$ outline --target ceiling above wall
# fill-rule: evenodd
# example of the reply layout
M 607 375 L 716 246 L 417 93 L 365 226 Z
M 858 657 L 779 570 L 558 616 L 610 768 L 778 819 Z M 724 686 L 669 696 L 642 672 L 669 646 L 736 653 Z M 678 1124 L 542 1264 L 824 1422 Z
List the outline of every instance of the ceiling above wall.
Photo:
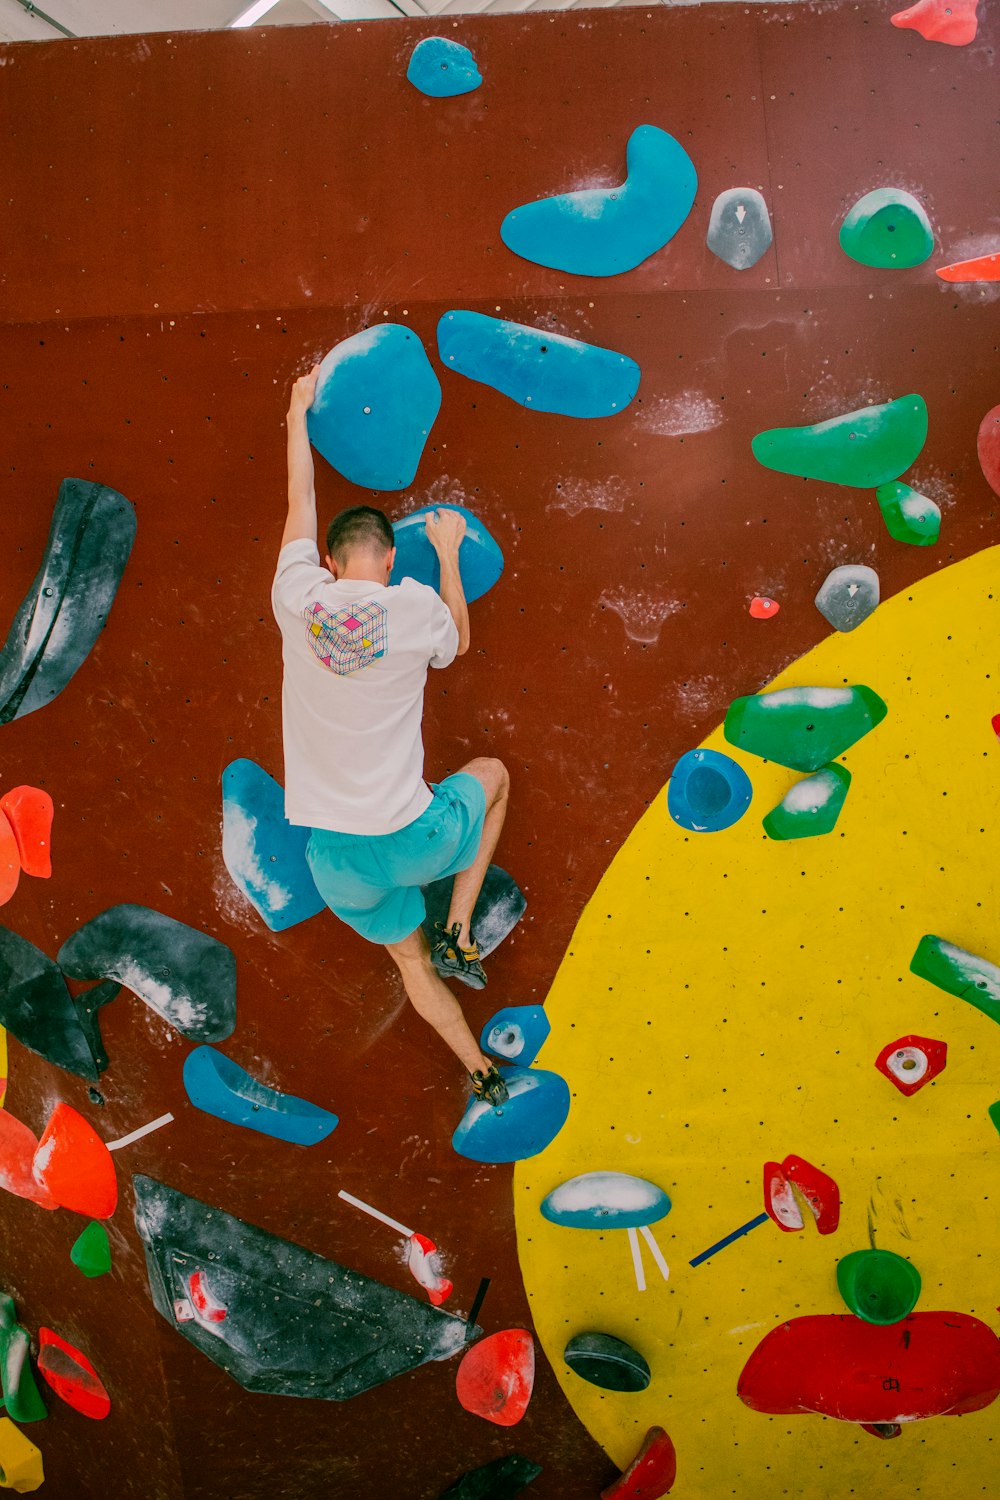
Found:
M 227 29 L 243 15 L 247 24 L 262 26 L 311 24 L 398 17 L 559 10 L 575 8 L 609 8 L 617 5 L 686 3 L 682 0 L 479 0 L 278 0 L 270 5 L 264 0 L 195 0 L 44 0 L 37 6 L 25 0 L 0 0 L 0 42 L 49 41 L 68 36 L 111 36 L 137 33 Z

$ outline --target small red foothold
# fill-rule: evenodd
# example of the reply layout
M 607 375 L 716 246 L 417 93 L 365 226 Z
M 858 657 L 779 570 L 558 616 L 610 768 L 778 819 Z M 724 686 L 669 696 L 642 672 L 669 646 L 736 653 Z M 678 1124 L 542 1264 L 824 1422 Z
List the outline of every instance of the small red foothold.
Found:
M 977 0 L 917 0 L 916 4 L 891 16 L 891 23 L 898 28 L 915 30 L 927 40 L 957 46 L 965 45 L 973 40 L 977 33 Z
M 110 1397 L 92 1364 L 80 1351 L 45 1326 L 39 1329 L 39 1350 L 38 1369 L 54 1393 L 80 1414 L 95 1420 L 101 1420 L 109 1414 L 111 1406 Z
M 531 1397 L 535 1370 L 534 1344 L 530 1331 L 512 1328 L 490 1336 L 471 1348 L 463 1358 L 456 1375 L 456 1393 L 462 1408 L 497 1425 L 513 1426 L 524 1416 Z
M 601 1492 L 601 1500 L 658 1500 L 669 1493 L 676 1478 L 676 1453 L 670 1436 L 661 1427 L 653 1427 L 648 1430 L 640 1451 L 627 1470 Z
M 947 1060 L 947 1043 L 913 1034 L 896 1039 L 884 1047 L 875 1061 L 875 1066 L 905 1096 L 911 1096 L 943 1071 Z
M 5 1110 L 0 1108 L 0 1187 L 17 1196 L 25 1198 L 53 1211 L 59 1206 L 44 1187 L 33 1177 L 32 1164 L 39 1142 L 29 1127 Z
M 14 831 L 5 815 L 0 810 L 0 905 L 4 904 L 13 896 L 18 884 L 21 868 L 21 862 Z
M 1000 404 L 986 413 L 980 425 L 977 436 L 977 452 L 984 476 L 994 493 L 1000 496 Z
M 437 1256 L 437 1247 L 429 1238 L 420 1233 L 410 1235 L 407 1263 L 412 1275 L 425 1290 L 432 1305 L 441 1306 L 453 1292 L 453 1282 L 439 1273 L 436 1262 L 430 1258 Z
M 839 1224 L 840 1204 L 839 1189 L 835 1180 L 801 1157 L 789 1154 L 782 1163 L 768 1162 L 764 1164 L 764 1208 L 770 1218 L 787 1233 L 804 1228 L 804 1220 L 793 1190 L 793 1184 L 813 1214 L 819 1234 L 834 1233 Z
M 780 611 L 780 604 L 772 598 L 765 596 L 756 596 L 750 601 L 749 612 L 754 619 L 767 619 L 772 618 Z
M 992 728 L 998 739 L 1000 739 L 1000 713 L 992 717 Z
M 51 1195 L 58 1205 L 97 1219 L 110 1218 L 117 1205 L 117 1181 L 113 1162 L 107 1147 L 83 1116 L 61 1101 L 53 1111 L 34 1156 L 33 1176 Z
M 53 804 L 51 796 L 43 789 L 25 785 L 13 789 L 0 798 L 0 809 L 9 819 L 16 842 L 21 866 L 26 874 L 47 879 L 51 875 L 51 832 L 53 817 Z
M 228 1309 L 216 1300 L 209 1289 L 203 1272 L 199 1269 L 193 1272 L 188 1278 L 188 1290 L 191 1304 L 196 1314 L 201 1320 L 212 1323 L 221 1323 L 228 1317 Z
M 989 282 L 1000 281 L 1000 252 L 950 264 L 937 269 L 936 273 L 939 278 L 949 283 Z

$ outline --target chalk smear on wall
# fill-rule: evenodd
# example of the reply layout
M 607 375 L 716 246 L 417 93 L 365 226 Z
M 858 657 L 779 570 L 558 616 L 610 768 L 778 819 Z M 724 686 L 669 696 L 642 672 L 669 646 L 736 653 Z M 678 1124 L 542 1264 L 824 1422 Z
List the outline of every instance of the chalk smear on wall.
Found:
M 651 644 L 658 642 L 664 622 L 682 608 L 681 602 L 663 594 L 641 589 L 630 590 L 621 585 L 604 591 L 598 601 L 599 606 L 611 611 L 620 618 L 630 639 L 640 643 Z
M 722 425 L 724 414 L 720 405 L 701 391 L 686 391 L 676 396 L 660 398 L 651 404 L 645 405 L 639 415 L 637 423 L 641 430 L 657 436 L 678 437 L 709 431 Z
M 624 509 L 628 493 L 628 486 L 622 478 L 612 475 L 601 481 L 590 481 L 575 477 L 563 479 L 557 483 L 555 495 L 545 508 L 549 511 L 563 510 L 572 518 L 588 510 L 610 512 L 620 512 Z

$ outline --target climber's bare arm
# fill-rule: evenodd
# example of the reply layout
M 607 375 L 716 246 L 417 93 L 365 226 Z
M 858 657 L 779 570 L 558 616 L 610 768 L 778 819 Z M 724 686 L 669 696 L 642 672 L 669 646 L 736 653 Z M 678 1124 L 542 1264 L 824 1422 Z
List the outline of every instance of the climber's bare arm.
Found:
M 293 385 L 286 419 L 288 475 L 288 514 L 281 542 L 282 547 L 293 541 L 304 539 L 317 543 L 317 516 L 312 453 L 307 430 L 306 414 L 314 399 L 319 366 L 315 365 L 309 373 L 298 378 Z

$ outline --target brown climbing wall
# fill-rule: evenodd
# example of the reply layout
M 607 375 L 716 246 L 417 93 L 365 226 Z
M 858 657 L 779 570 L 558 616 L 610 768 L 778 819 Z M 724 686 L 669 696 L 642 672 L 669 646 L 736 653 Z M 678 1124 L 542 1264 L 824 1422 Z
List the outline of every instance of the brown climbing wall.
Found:
M 57 1098 L 76 1105 L 108 1140 L 170 1110 L 175 1122 L 116 1156 L 123 1199 L 112 1225 L 113 1277 L 85 1283 L 68 1261 L 83 1220 L 4 1197 L 0 1276 L 27 1327 L 53 1326 L 90 1356 L 113 1398 L 111 1417 L 93 1425 L 58 1404 L 37 1428 L 52 1497 L 434 1497 L 459 1473 L 515 1447 L 545 1465 L 531 1493 L 566 1500 L 595 1495 L 616 1471 L 567 1406 L 543 1357 L 529 1414 L 511 1435 L 457 1408 L 453 1363 L 421 1368 L 343 1406 L 245 1393 L 154 1314 L 131 1212 L 130 1172 L 140 1170 L 394 1286 L 411 1287 L 393 1236 L 337 1201 L 342 1186 L 436 1240 L 464 1311 L 487 1275 L 486 1330 L 529 1323 L 514 1240 L 510 1169 L 462 1161 L 449 1144 L 465 1098 L 462 1072 L 408 1009 L 383 957 L 327 916 L 273 936 L 232 888 L 221 858 L 220 772 L 245 755 L 280 777 L 279 648 L 267 597 L 284 512 L 284 408 L 291 379 L 340 339 L 384 317 L 411 325 L 430 349 L 441 312 L 468 306 L 626 351 L 643 367 L 639 397 L 623 415 L 598 423 L 535 415 L 445 372 L 443 408 L 412 491 L 387 499 L 391 511 L 457 499 L 482 516 L 507 556 L 502 583 L 473 608 L 473 651 L 428 689 L 427 770 L 436 777 L 476 754 L 500 754 L 512 768 L 512 810 L 498 856 L 528 894 L 528 915 L 491 964 L 489 997 L 466 996 L 476 1026 L 500 1005 L 542 1001 L 589 893 L 678 756 L 716 725 L 732 696 L 753 691 L 828 632 L 811 599 L 831 566 L 849 560 L 877 566 L 884 595 L 995 540 L 994 502 L 975 461 L 975 430 L 996 397 L 996 325 L 981 289 L 940 285 L 932 266 L 979 252 L 997 132 L 992 12 L 972 49 L 943 48 L 891 27 L 883 6 L 715 7 L 449 21 L 447 33 L 472 47 L 486 82 L 466 99 L 428 101 L 404 80 L 411 47 L 434 27 L 398 22 L 11 46 L 0 49 L 1 543 L 7 616 L 35 575 L 59 482 L 68 474 L 113 485 L 136 503 L 139 535 L 106 631 L 79 674 L 54 705 L 0 729 L 2 783 L 46 786 L 57 803 L 52 882 L 23 880 L 2 921 L 51 955 L 82 922 L 115 902 L 141 902 L 211 932 L 234 949 L 239 965 L 238 1026 L 225 1051 L 254 1074 L 338 1112 L 337 1132 L 309 1151 L 222 1125 L 189 1107 L 180 1078 L 189 1044 L 128 998 L 103 1013 L 110 1062 L 99 1096 L 11 1041 L 8 1107 L 40 1133 Z M 498 238 L 503 214 L 534 196 L 621 177 L 628 134 L 644 121 L 672 131 L 692 154 L 701 180 L 696 208 L 674 242 L 635 271 L 609 281 L 568 277 L 515 259 Z M 871 496 L 765 472 L 750 457 L 750 437 L 763 427 L 811 421 L 912 391 L 927 398 L 931 432 L 914 474 L 944 511 L 941 544 L 926 550 L 890 544 Z M 838 251 L 837 225 L 857 196 L 876 185 L 905 186 L 926 205 L 939 248 L 929 265 L 876 277 Z M 738 185 L 759 186 L 773 213 L 775 246 L 741 275 L 711 257 L 703 241 L 714 195 Z M 359 497 L 319 461 L 321 513 Z M 746 603 L 757 592 L 781 601 L 776 621 L 752 621 Z

